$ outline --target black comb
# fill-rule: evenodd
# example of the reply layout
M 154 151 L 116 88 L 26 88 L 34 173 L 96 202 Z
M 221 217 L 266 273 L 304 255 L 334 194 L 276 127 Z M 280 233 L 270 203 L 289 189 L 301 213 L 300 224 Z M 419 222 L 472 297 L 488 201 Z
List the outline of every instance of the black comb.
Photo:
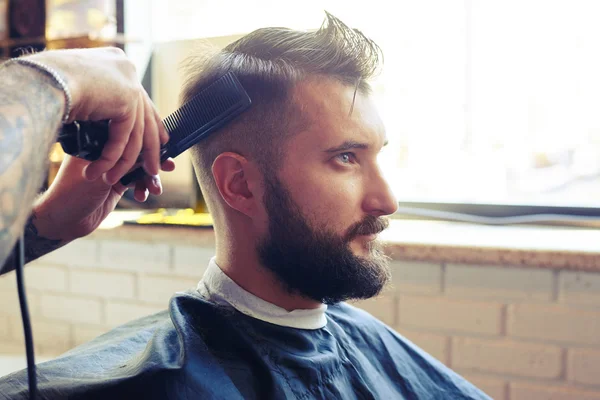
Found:
M 169 142 L 161 148 L 161 162 L 170 157 L 175 157 L 204 138 L 225 125 L 251 106 L 250 98 L 235 75 L 229 72 L 206 87 L 184 105 L 163 120 L 166 129 L 170 135 Z M 145 176 L 145 171 L 141 167 L 123 176 L 120 181 L 125 186 Z
M 181 107 L 163 120 L 165 127 L 169 134 L 169 140 L 167 144 L 161 147 L 160 157 L 162 162 L 168 158 L 177 156 L 190 147 L 228 123 L 250 107 L 251 99 L 235 75 L 230 71 L 211 83 Z M 108 121 L 77 121 L 63 127 L 58 139 L 62 146 L 65 153 L 92 161 L 98 159 L 108 138 Z M 139 167 L 121 178 L 120 182 L 126 186 L 142 178 L 145 174 L 144 168 Z

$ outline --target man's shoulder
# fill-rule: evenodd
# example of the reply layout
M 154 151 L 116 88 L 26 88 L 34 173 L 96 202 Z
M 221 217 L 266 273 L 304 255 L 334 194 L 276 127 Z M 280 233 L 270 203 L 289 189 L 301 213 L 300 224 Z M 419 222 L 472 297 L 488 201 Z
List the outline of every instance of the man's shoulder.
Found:
M 236 399 L 241 397 L 212 355 L 200 331 L 216 337 L 225 325 L 222 321 L 229 314 L 216 305 L 208 302 L 192 291 L 174 294 L 169 304 L 169 309 L 125 324 L 95 339 L 64 354 L 58 358 L 37 366 L 39 399 L 129 399 L 133 398 L 154 399 L 180 398 L 179 394 L 186 393 L 192 398 Z M 28 394 L 26 370 L 0 378 L 0 399 L 26 399 Z
M 330 329 L 336 330 L 339 335 L 346 337 L 359 347 L 374 352 L 380 351 L 387 354 L 390 349 L 402 348 L 404 349 L 408 347 L 412 350 L 415 346 L 397 331 L 366 311 L 353 305 L 344 302 L 328 307 L 327 313 Z
M 394 381 L 404 381 L 407 386 L 415 383 L 428 389 L 421 393 L 424 398 L 442 392 L 452 393 L 451 397 L 457 399 L 490 399 L 485 394 L 404 336 L 362 309 L 346 303 L 340 303 L 328 308 L 328 313 L 333 324 L 332 329 L 340 328 L 340 335 L 345 337 L 366 359 L 366 361 L 387 375 Z M 413 377 L 414 382 L 409 381 L 406 377 Z
M 138 364 L 146 347 L 158 330 L 162 331 L 162 335 L 168 335 L 173 329 L 167 310 L 141 318 L 118 327 L 104 334 L 89 342 L 75 348 L 55 359 L 36 365 L 40 398 L 93 398 L 95 392 L 110 390 L 110 386 L 121 385 L 136 378 L 144 368 Z M 0 379 L 0 398 L 13 399 L 27 398 L 28 389 L 26 369 L 6 376 Z

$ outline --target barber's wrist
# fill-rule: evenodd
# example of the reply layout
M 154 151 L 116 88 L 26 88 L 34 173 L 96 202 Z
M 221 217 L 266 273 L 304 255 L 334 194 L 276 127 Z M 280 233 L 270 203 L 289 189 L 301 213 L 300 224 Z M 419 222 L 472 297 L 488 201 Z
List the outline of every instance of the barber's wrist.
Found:
M 31 219 L 31 222 L 34 226 L 37 232 L 37 236 L 52 241 L 60 241 L 62 246 L 76 239 L 75 237 L 71 237 L 67 232 L 66 228 L 56 221 L 54 220 L 51 209 L 47 207 L 42 195 L 35 203 L 33 209 L 33 214 L 35 217 Z
M 35 260 L 63 246 L 69 242 L 61 239 L 52 239 L 46 236 L 57 236 L 49 233 L 53 231 L 44 218 L 38 218 L 35 207 L 34 210 L 30 216 L 24 228 L 23 232 L 25 252 L 25 264 Z M 2 267 L 0 264 L 0 274 L 12 271 L 15 266 L 14 249 Z
M 64 92 L 48 75 L 41 70 L 16 61 L 16 59 L 10 59 L 0 64 L 3 70 L 1 73 L 7 76 L 12 76 L 20 82 L 26 81 L 40 91 L 43 89 L 47 94 L 51 94 L 51 97 L 57 99 L 55 104 L 60 106 L 61 115 L 64 115 L 65 109 Z
M 64 82 L 70 98 L 69 122 L 73 121 L 76 108 L 80 101 L 81 95 L 78 79 L 73 75 L 73 71 L 77 70 L 79 62 L 79 56 L 74 52 L 70 50 L 48 50 L 22 57 L 22 58 L 27 59 L 44 64 L 54 70 Z

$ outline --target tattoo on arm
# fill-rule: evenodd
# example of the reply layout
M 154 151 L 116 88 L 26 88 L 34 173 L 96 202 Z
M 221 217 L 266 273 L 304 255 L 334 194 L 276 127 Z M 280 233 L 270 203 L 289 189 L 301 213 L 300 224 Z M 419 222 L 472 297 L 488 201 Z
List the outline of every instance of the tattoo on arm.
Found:
M 12 64 L 8 66 L 0 65 L 0 265 L 4 265 L 7 258 L 11 252 L 27 218 L 31 212 L 33 202 L 46 176 L 50 146 L 54 142 L 61 119 L 64 106 L 64 95 L 52 80 L 44 74 L 30 67 Z
M 33 212 L 26 225 L 23 237 L 24 237 L 25 263 L 28 263 L 42 256 L 63 246 L 63 245 L 67 243 L 59 239 L 48 239 L 40 235 L 34 223 L 37 217 Z M 15 251 L 11 251 L 0 272 L 5 273 L 14 269 L 16 265 Z

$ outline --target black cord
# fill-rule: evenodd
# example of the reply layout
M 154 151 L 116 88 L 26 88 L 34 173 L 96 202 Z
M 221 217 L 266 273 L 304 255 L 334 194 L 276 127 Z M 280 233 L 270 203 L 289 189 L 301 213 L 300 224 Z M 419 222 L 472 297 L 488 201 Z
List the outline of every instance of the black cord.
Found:
M 24 277 L 24 273 L 23 271 L 25 262 L 24 249 L 24 237 L 21 236 L 15 248 L 16 255 L 15 259 L 17 264 L 15 267 L 16 271 L 17 287 L 23 324 L 26 349 L 27 367 L 29 390 L 29 399 L 35 399 L 37 391 L 36 376 L 36 368 L 35 364 L 33 342 L 31 326 L 25 290 Z

